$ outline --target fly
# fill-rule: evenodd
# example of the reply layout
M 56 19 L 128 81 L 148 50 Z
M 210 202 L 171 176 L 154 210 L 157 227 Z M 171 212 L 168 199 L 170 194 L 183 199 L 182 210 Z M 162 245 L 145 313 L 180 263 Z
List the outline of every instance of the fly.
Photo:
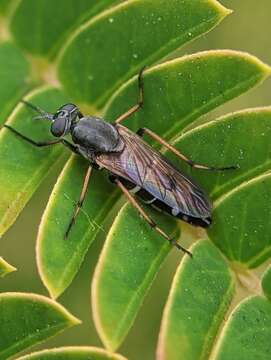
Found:
M 120 124 L 125 120 L 140 109 L 143 105 L 144 100 L 143 73 L 143 68 L 138 75 L 138 83 L 139 95 L 137 103 L 113 122 L 109 123 L 100 118 L 93 116 L 84 116 L 75 104 L 66 104 L 60 107 L 55 114 L 49 113 L 26 101 L 21 101 L 26 105 L 34 110 L 39 114 L 35 119 L 48 119 L 51 123 L 50 133 L 58 139 L 44 142 L 38 142 L 24 135 L 8 125 L 3 125 L 24 140 L 37 147 L 52 146 L 61 143 L 66 146 L 73 152 L 83 157 L 90 163 L 85 176 L 80 196 L 65 233 L 66 239 L 83 204 L 93 168 L 105 169 L 110 173 L 109 179 L 117 185 L 129 201 L 138 211 L 150 226 L 173 245 L 190 255 L 192 254 L 180 245 L 177 241 L 166 234 L 152 219 L 144 210 L 137 198 L 148 204 L 184 221 L 196 226 L 207 227 L 211 224 L 211 203 L 204 191 L 167 160 L 162 154 L 155 150 L 142 139 L 145 134 L 164 146 L 182 160 L 189 164 L 192 168 L 208 170 L 221 170 L 235 169 L 235 166 L 216 168 L 198 164 L 185 156 L 159 136 L 147 128 L 141 128 L 135 133 Z M 71 135 L 72 143 L 64 138 L 67 134 Z

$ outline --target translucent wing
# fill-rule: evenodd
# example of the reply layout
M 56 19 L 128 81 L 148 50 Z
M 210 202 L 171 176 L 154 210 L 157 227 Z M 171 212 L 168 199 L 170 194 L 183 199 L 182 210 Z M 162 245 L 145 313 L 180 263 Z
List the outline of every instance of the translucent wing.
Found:
M 190 217 L 197 218 L 206 219 L 210 217 L 211 205 L 204 192 L 187 177 L 185 176 L 177 169 L 164 157 L 147 144 L 137 135 L 121 125 L 117 125 L 118 131 L 125 145 L 124 150 L 120 153 L 101 154 L 96 158 L 97 163 L 111 172 L 139 186 L 172 208 L 172 214 L 176 216 L 181 213 Z

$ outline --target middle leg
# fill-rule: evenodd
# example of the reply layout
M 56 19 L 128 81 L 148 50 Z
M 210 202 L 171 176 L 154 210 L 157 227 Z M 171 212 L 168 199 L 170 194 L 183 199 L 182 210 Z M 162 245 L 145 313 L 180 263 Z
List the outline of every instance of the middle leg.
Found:
M 144 101 L 144 90 L 143 77 L 143 73 L 145 69 L 145 67 L 143 67 L 140 71 L 138 77 L 138 89 L 139 93 L 138 100 L 137 104 L 133 106 L 127 111 L 116 119 L 114 122 L 115 124 L 119 124 L 141 108 L 142 108 Z

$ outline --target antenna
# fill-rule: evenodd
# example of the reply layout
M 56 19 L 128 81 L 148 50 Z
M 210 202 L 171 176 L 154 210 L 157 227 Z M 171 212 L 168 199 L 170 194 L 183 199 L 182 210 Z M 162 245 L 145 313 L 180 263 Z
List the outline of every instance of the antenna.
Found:
M 33 110 L 39 113 L 40 115 L 33 117 L 33 119 L 46 119 L 52 121 L 53 119 L 53 114 L 51 114 L 45 111 L 36 105 L 33 104 L 25 100 L 21 99 L 20 102 L 21 102 Z

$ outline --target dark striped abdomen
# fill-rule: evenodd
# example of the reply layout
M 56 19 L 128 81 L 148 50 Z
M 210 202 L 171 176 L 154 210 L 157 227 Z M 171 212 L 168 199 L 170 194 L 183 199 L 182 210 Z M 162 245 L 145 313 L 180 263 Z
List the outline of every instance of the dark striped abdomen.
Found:
M 155 197 L 143 188 L 121 177 L 118 177 L 119 181 L 128 189 L 130 193 L 140 198 L 143 203 L 150 205 L 160 211 L 165 212 L 170 215 L 182 220 L 195 226 L 198 226 L 206 228 L 211 224 L 211 218 L 202 219 L 189 216 L 180 212 L 176 213 L 168 204 Z

